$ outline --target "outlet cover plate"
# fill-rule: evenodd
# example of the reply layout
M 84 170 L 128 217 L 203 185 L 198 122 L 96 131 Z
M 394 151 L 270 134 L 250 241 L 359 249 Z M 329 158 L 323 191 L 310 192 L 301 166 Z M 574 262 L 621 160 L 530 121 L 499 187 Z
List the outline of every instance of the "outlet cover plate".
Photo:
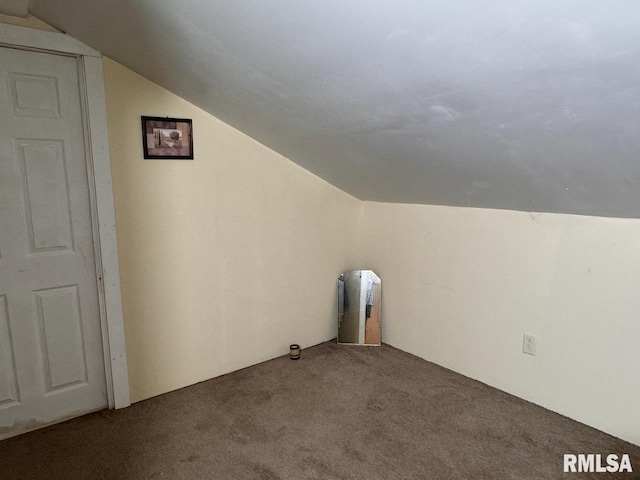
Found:
M 535 356 L 537 351 L 537 337 L 533 335 L 527 334 L 523 334 L 523 353 Z

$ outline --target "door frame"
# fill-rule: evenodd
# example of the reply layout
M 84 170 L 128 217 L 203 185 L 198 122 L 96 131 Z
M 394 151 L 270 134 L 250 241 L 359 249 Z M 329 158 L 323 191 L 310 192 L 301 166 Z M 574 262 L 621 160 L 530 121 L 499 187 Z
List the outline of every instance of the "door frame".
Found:
M 130 398 L 118 259 L 107 119 L 103 72 L 102 55 L 84 44 L 64 34 L 5 24 L 0 24 L 0 46 L 23 50 L 54 54 L 75 58 L 77 62 L 82 113 L 85 135 L 85 149 L 93 231 L 96 275 L 106 381 L 109 409 L 115 409 L 130 406 Z

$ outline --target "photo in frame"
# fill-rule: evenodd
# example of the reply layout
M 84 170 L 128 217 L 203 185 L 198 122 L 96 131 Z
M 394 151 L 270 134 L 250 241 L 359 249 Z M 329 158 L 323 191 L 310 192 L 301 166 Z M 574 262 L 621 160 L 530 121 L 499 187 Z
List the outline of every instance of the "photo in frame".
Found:
M 155 117 L 141 116 L 144 159 L 170 159 L 191 160 L 194 158 L 193 153 L 193 138 L 192 119 L 187 119 L 160 117 Z

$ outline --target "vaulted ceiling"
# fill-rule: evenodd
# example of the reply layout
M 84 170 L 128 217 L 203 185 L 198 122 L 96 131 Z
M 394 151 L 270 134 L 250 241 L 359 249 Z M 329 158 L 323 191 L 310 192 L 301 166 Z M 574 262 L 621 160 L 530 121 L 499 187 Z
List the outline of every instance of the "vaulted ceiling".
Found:
M 307 0 L 30 0 L 30 12 L 211 113 L 349 193 L 363 200 L 469 206 L 640 218 L 640 3 L 636 0 L 486 0 Z

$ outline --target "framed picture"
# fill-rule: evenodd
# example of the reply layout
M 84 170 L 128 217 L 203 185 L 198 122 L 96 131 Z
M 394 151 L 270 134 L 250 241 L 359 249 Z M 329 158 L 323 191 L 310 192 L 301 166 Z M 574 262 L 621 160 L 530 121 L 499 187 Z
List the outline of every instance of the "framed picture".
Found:
M 172 159 L 191 160 L 194 158 L 193 153 L 193 140 L 192 119 L 185 119 L 162 117 L 152 117 L 142 116 L 142 134 L 144 155 L 144 159 Z

